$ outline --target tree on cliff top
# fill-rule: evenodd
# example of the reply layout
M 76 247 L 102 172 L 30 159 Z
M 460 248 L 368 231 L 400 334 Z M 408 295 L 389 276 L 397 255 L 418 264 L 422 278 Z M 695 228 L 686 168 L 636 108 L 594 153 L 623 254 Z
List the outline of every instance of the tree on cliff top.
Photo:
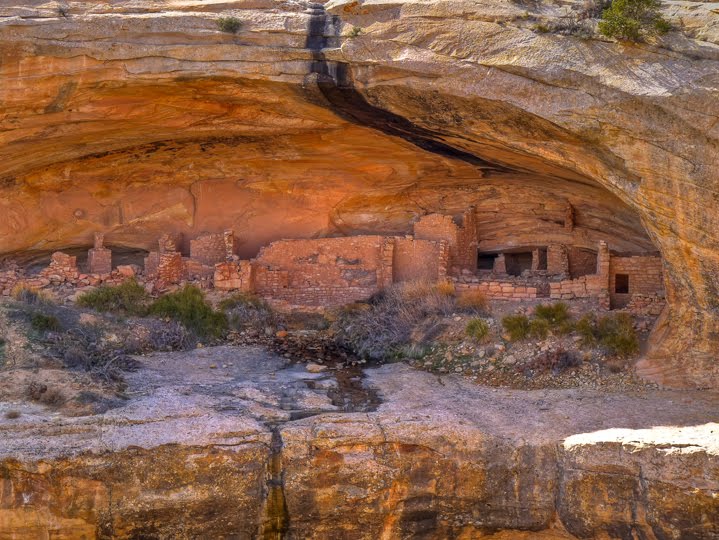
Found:
M 611 6 L 603 12 L 602 19 L 599 23 L 599 32 L 608 37 L 635 42 L 643 41 L 646 37 L 665 33 L 670 30 L 670 25 L 659 12 L 660 0 L 613 0 Z

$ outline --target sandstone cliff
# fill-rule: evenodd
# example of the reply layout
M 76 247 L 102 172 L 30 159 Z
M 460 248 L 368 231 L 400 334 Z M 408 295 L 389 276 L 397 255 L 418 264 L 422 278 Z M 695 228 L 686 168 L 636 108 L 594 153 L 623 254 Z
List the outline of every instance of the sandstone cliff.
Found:
M 193 234 L 232 226 L 244 240 L 243 254 L 251 255 L 271 239 L 359 232 L 407 232 L 414 217 L 428 211 L 460 212 L 474 203 L 494 245 L 534 235 L 587 247 L 606 237 L 614 250 L 623 251 L 660 249 L 665 262 L 670 308 L 660 320 L 641 372 L 655 380 L 672 385 L 719 387 L 715 358 L 719 349 L 719 213 L 717 209 L 717 99 L 719 92 L 719 16 L 708 2 L 668 2 L 665 15 L 679 28 L 655 44 L 631 45 L 533 31 L 535 25 L 558 20 L 579 7 L 579 3 L 335 1 L 325 6 L 303 2 L 240 1 L 5 2 L 0 9 L 0 229 L 0 253 L 15 255 L 91 245 L 92 231 L 105 230 L 109 245 L 148 249 L 160 233 L 170 230 Z M 568 201 L 577 209 L 577 228 L 570 234 L 556 226 Z M 219 31 L 218 16 L 237 16 L 243 23 L 238 35 Z
M 605 394 L 584 390 L 524 391 L 482 388 L 457 376 L 439 377 L 398 364 L 367 371 L 365 392 L 376 391 L 383 402 L 374 410 L 372 398 L 346 410 L 347 388 L 330 372 L 312 373 L 256 348 L 222 347 L 144 357 L 142 370 L 129 376 L 128 401 L 103 415 L 71 418 L 43 411 L 38 405 L 0 403 L 0 538 L 238 538 L 357 539 L 436 538 L 516 540 L 715 538 L 719 521 L 719 452 L 716 423 L 706 423 L 718 406 L 716 393 L 651 391 L 635 396 Z M 12 421 L 3 416 L 9 406 L 23 414 Z

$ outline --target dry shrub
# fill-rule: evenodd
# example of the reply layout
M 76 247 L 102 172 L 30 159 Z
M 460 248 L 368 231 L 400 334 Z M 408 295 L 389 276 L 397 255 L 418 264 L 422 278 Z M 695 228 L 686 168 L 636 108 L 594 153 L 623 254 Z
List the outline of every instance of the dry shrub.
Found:
M 444 281 L 438 283 L 434 286 L 438 293 L 447 296 L 455 296 L 456 292 L 455 286 L 452 282 L 448 281 Z
M 19 418 L 21 415 L 20 411 L 14 410 L 10 410 L 5 413 L 4 417 L 7 419 L 15 419 Z
M 489 302 L 486 294 L 479 290 L 471 290 L 462 293 L 458 298 L 456 302 L 457 309 L 464 312 L 476 314 L 488 315 L 490 312 Z
M 35 288 L 29 286 L 25 284 L 16 284 L 11 291 L 11 298 L 29 305 L 34 305 L 51 303 L 52 301 L 48 294 Z
M 66 400 L 66 398 L 60 390 L 54 388 L 50 388 L 45 384 L 33 380 L 28 386 L 25 391 L 25 395 L 31 400 L 53 407 L 57 407 L 63 404 Z
M 540 372 L 550 372 L 556 376 L 564 370 L 579 366 L 581 362 L 579 358 L 574 353 L 559 347 L 558 349 L 545 352 L 538 356 L 530 363 L 525 367 L 529 370 Z
M 392 286 L 372 299 L 366 308 L 353 307 L 342 311 L 334 324 L 336 342 L 363 358 L 374 360 L 382 360 L 400 353 L 403 346 L 410 342 L 413 328 L 427 317 L 449 315 L 454 309 L 453 298 L 442 292 L 434 285 L 424 282 L 409 282 Z

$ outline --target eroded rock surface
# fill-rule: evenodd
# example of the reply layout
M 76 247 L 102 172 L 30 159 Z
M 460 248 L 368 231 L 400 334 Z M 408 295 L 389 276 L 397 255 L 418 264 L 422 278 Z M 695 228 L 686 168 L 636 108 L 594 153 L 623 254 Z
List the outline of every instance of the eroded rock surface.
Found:
M 711 393 L 660 391 L 623 395 L 577 390 L 523 391 L 485 388 L 456 376 L 439 377 L 398 364 L 366 370 L 364 399 L 331 369 L 316 374 L 257 348 L 216 347 L 184 353 L 159 354 L 143 358 L 143 368 L 130 376 L 127 403 L 100 416 L 69 418 L 46 412 L 33 404 L 1 403 L 0 409 L 21 411 L 19 419 L 1 419 L 0 537 L 115 538 L 359 538 L 545 538 L 716 538 L 719 519 L 719 426 L 716 415 L 719 396 Z

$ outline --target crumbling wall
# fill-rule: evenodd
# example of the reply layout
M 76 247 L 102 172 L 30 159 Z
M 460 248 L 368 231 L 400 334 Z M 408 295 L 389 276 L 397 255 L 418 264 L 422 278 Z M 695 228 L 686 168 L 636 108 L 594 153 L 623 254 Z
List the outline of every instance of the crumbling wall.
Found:
M 40 276 L 49 279 L 51 283 L 73 282 L 77 280 L 79 276 L 79 271 L 77 265 L 77 260 L 75 256 L 71 256 L 61 252 L 56 252 L 52 254 L 49 266 L 40 272 Z
M 561 244 L 549 244 L 547 248 L 547 271 L 548 275 L 569 276 L 569 260 L 567 248 Z
M 477 268 L 477 246 L 478 246 L 476 213 L 473 208 L 463 214 L 461 226 L 456 224 L 451 216 L 440 214 L 431 214 L 424 216 L 414 224 L 414 238 L 421 240 L 446 241 L 449 247 L 449 266 L 451 273 L 456 274 L 463 271 L 476 272 Z
M 231 258 L 234 244 L 233 237 L 231 230 L 220 233 L 205 233 L 194 239 L 190 240 L 190 259 L 197 261 L 208 266 L 213 266 L 228 259 L 228 253 Z
M 366 299 L 392 283 L 392 270 L 394 239 L 380 236 L 359 236 L 355 237 L 302 240 L 283 240 L 275 242 L 262 249 L 253 263 L 254 269 L 254 283 L 256 293 L 278 309 L 309 309 L 320 310 Z
M 396 237 L 394 241 L 393 260 L 393 282 L 414 281 L 437 281 L 442 280 L 447 276 L 449 260 L 449 248 L 446 241 L 419 240 L 410 236 L 406 237 Z
M 610 255 L 606 242 L 600 241 L 598 247 L 596 265 L 596 273 L 589 275 L 581 276 L 575 279 L 567 279 L 550 283 L 550 298 L 558 300 L 564 300 L 578 298 L 596 298 L 601 307 L 608 309 L 610 306 L 609 289 L 609 279 Z
M 214 287 L 221 290 L 237 290 L 245 292 L 250 292 L 254 290 L 254 267 L 250 261 L 228 261 L 216 265 L 214 271 Z
M 104 247 L 104 234 L 97 232 L 94 235 L 94 247 L 88 251 L 88 272 L 92 274 L 106 275 L 111 273 L 112 269 L 112 251 Z

